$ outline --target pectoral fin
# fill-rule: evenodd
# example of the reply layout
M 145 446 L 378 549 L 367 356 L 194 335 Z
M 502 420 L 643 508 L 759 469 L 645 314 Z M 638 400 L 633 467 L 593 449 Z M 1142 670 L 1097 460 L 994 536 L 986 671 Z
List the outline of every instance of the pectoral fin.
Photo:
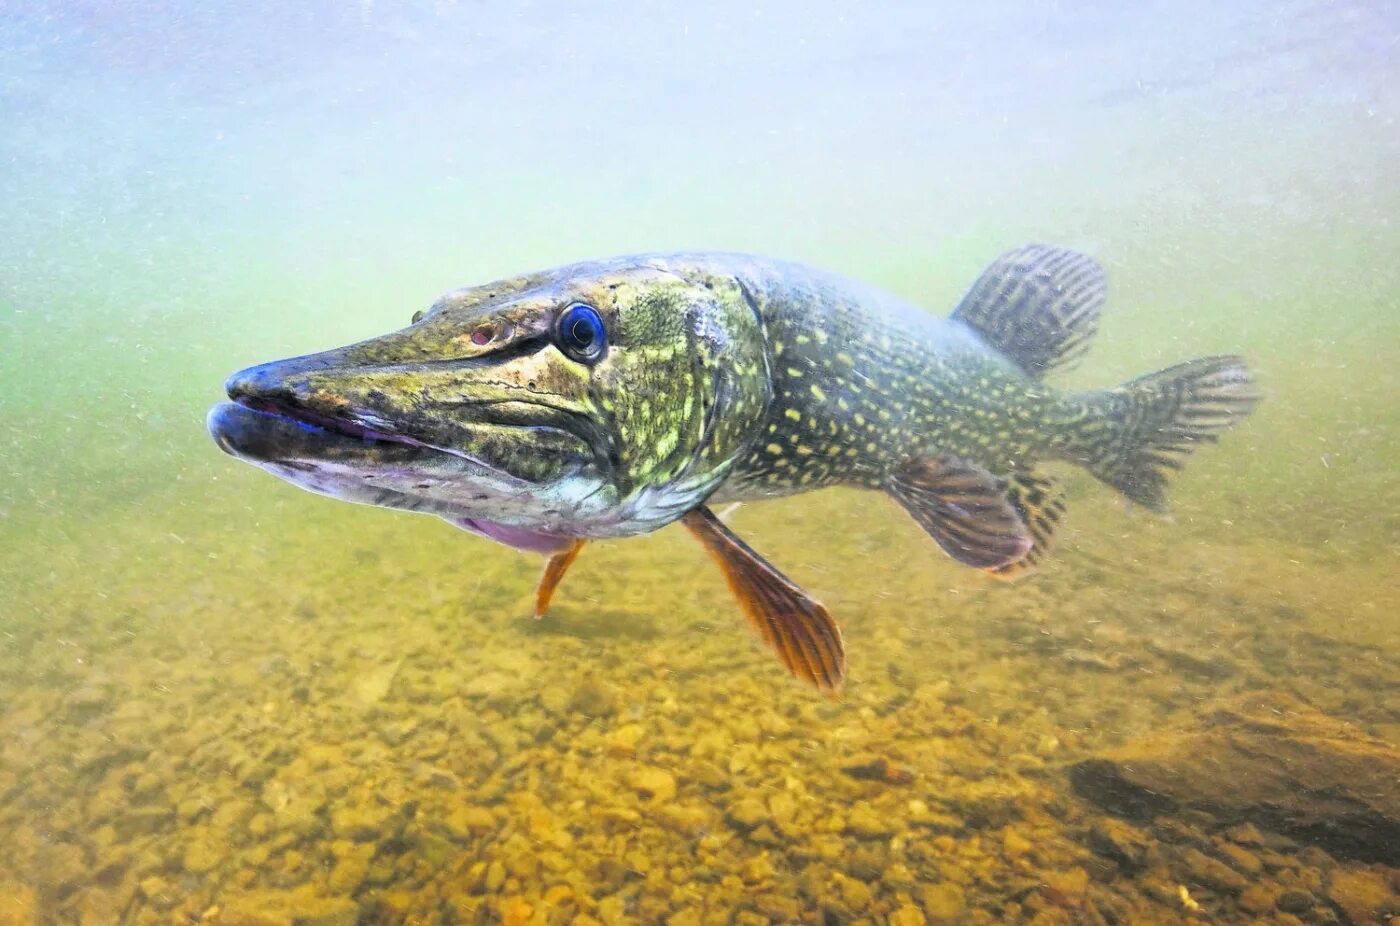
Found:
M 764 640 L 775 652 L 791 674 L 821 689 L 834 691 L 840 688 L 846 672 L 844 645 L 839 627 L 824 607 L 780 572 L 733 533 L 707 508 L 702 506 L 684 515 L 683 522 L 717 561 L 745 614 Z
M 958 456 L 935 455 L 911 460 L 890 477 L 887 490 L 951 557 L 965 564 L 982 569 L 993 569 L 1020 560 L 1032 547 L 1033 539 L 1027 526 L 1006 494 L 1002 482 L 985 469 Z
M 555 591 L 563 577 L 586 543 L 584 539 L 575 539 L 568 548 L 550 557 L 541 576 L 536 592 L 535 619 L 540 619 L 545 615 Z

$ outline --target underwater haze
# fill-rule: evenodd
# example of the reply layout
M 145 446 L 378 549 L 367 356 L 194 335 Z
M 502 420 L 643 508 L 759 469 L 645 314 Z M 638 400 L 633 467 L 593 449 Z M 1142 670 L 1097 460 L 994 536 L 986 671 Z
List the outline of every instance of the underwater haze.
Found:
M 40 924 L 669 924 L 1381 924 L 1400 914 L 1400 13 L 1389 2 L 925 3 L 49 2 L 0 3 L 0 926 Z M 540 622 L 531 616 L 542 561 L 430 518 L 318 499 L 220 453 L 204 426 L 230 372 L 264 361 L 331 348 L 400 328 L 447 290 L 586 259 L 673 249 L 742 251 L 801 261 L 885 288 L 941 317 L 997 255 L 1030 241 L 1075 247 L 1105 267 L 1109 294 L 1092 352 L 1056 386 L 1100 389 L 1196 356 L 1241 353 L 1257 376 L 1264 401 L 1172 479 L 1170 519 L 1127 504 L 1083 472 L 1061 468 L 1068 504 L 1054 555 L 1022 582 L 1000 583 L 945 557 L 890 498 L 841 488 L 741 506 L 726 522 L 829 607 L 844 628 L 850 678 L 836 697 L 793 682 L 747 627 L 719 572 L 682 528 L 589 544 Z

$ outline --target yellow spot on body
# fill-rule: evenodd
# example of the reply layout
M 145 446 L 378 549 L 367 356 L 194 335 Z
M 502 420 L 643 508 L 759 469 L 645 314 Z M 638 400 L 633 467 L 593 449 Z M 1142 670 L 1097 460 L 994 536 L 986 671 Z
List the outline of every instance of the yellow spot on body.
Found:
M 851 355 L 845 352 L 839 352 L 835 355 L 835 359 L 839 362 L 848 366 L 854 367 L 855 361 Z
M 822 389 L 817 384 L 812 384 L 810 387 L 810 391 L 815 398 L 819 401 L 825 401 L 826 396 Z
M 790 408 L 785 410 L 785 416 L 790 419 L 796 422 L 801 422 L 801 414 L 795 409 Z
M 795 378 L 800 378 L 803 374 L 801 370 L 795 367 L 788 367 L 786 370 L 788 376 Z
M 779 456 L 783 454 L 783 449 L 779 444 L 773 443 L 766 444 L 765 450 L 772 455 Z
M 801 345 L 810 343 L 811 339 L 806 335 L 800 333 L 796 335 L 795 340 L 797 344 Z

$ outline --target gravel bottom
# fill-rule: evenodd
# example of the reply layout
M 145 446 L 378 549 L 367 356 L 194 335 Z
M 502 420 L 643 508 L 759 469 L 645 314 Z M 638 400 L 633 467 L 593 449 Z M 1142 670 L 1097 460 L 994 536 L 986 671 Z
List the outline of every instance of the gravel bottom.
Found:
M 1379 923 L 1400 910 L 1398 870 L 1339 857 L 1253 825 L 1193 811 L 1128 822 L 1075 797 L 1067 769 L 1125 741 L 1207 722 L 1202 705 L 1237 692 L 1280 691 L 1391 743 L 1400 740 L 1400 675 L 1384 615 L 1400 613 L 1396 590 L 1377 587 L 1374 564 L 1290 549 L 1205 514 L 1160 523 L 1094 497 L 1076 500 L 1061 551 L 1038 577 L 1008 587 L 952 565 L 890 505 L 843 491 L 738 511 L 731 525 L 826 602 L 845 627 L 852 677 L 840 698 L 824 698 L 789 680 L 746 629 L 704 553 L 681 531 L 587 548 L 542 622 L 527 617 L 538 562 L 418 518 L 365 512 L 269 489 L 247 503 L 162 502 L 29 560 L 0 653 L 0 923 L 439 924 L 634 924 Z

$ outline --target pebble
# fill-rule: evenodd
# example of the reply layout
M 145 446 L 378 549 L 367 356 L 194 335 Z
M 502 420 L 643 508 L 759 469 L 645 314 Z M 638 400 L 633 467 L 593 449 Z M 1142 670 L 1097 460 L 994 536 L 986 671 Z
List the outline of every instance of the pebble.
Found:
M 1195 848 L 1187 848 L 1180 855 L 1186 870 L 1186 880 L 1205 887 L 1230 893 L 1238 893 L 1248 886 L 1248 881 L 1224 863 L 1209 857 Z
M 1400 913 L 1400 900 L 1382 875 L 1372 870 L 1362 869 L 1351 870 L 1339 868 L 1334 870 L 1327 886 L 1327 898 L 1345 913 L 1353 924 L 1385 923 L 1383 914 L 1391 912 Z
M 1303 914 L 1316 907 L 1316 898 L 1306 891 L 1290 890 L 1282 893 L 1277 898 L 1276 905 L 1279 910 L 1292 914 Z
M 1034 848 L 1034 844 L 1014 828 L 1007 828 L 1004 832 L 1002 841 L 1004 854 L 1011 858 L 1017 858 L 1026 854 Z
M 924 913 L 935 923 L 950 923 L 958 921 L 966 907 L 966 898 L 963 888 L 951 882 L 944 882 L 924 887 L 920 894 L 920 898 Z
M 925 926 L 927 920 L 923 911 L 913 905 L 904 905 L 896 909 L 890 916 L 887 922 L 889 926 Z
M 1234 869 L 1248 876 L 1256 876 L 1263 872 L 1264 866 L 1258 856 L 1240 846 L 1230 843 L 1223 843 L 1216 847 L 1215 851 Z
M 731 803 L 727 809 L 727 818 L 737 827 L 745 831 L 752 830 L 770 821 L 770 815 L 768 809 L 762 801 L 754 798 L 744 798 Z
M 865 802 L 857 802 L 852 808 L 847 817 L 845 830 L 858 838 L 867 839 L 875 839 L 887 836 L 894 832 L 894 828 Z
M 627 780 L 630 787 L 651 803 L 662 804 L 670 802 L 676 796 L 677 784 L 673 775 L 662 769 L 651 767 L 638 767 L 628 773 Z

